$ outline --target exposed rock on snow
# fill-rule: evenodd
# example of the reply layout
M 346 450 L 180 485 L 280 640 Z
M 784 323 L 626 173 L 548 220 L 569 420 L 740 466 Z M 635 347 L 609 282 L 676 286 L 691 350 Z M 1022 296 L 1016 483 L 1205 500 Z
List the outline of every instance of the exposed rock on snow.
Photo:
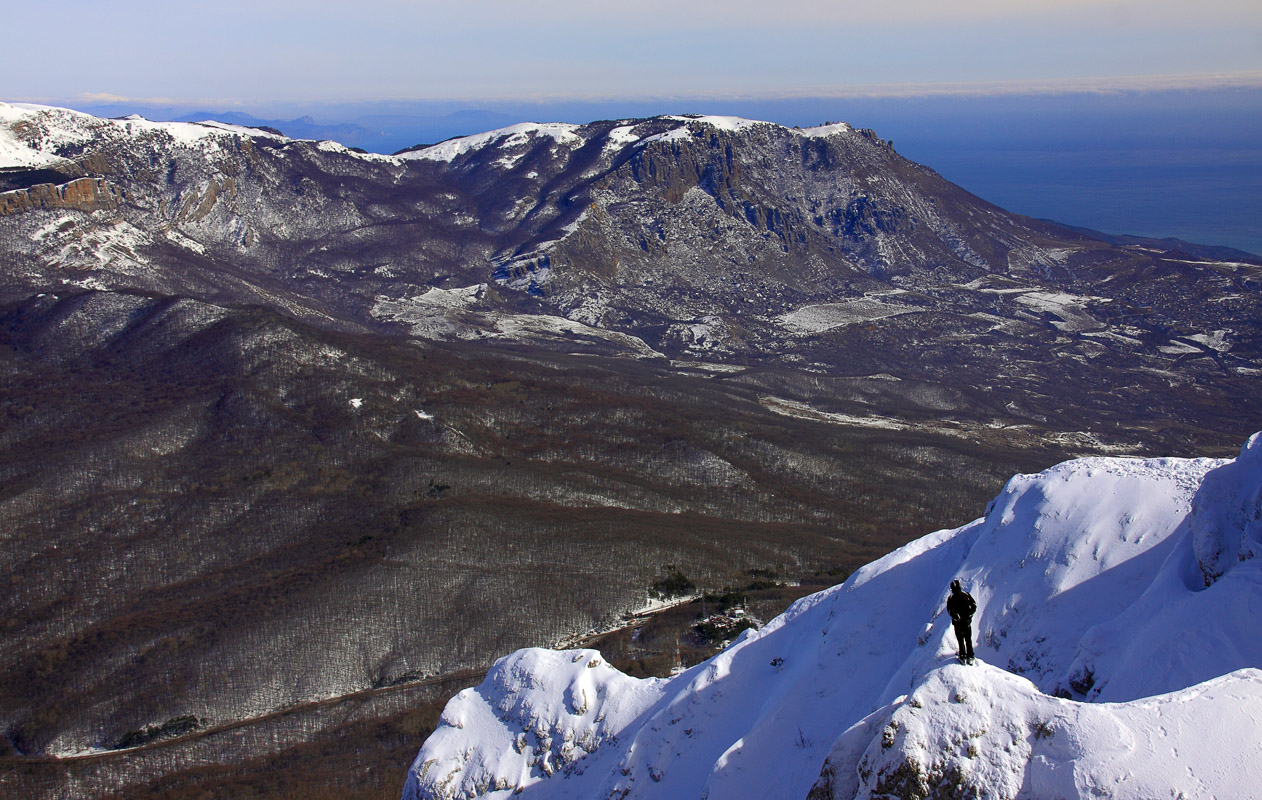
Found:
M 627 678 L 601 662 L 595 651 L 520 651 L 498 662 L 481 686 L 454 697 L 408 775 L 403 798 L 539 797 L 746 798 L 957 797 L 1024 798 L 1103 796 L 1126 798 L 1248 796 L 1262 781 L 1262 640 L 1255 634 L 1262 594 L 1262 435 L 1254 435 L 1236 460 L 1084 458 L 1011 480 L 982 518 L 958 529 L 930 534 L 859 570 L 842 585 L 803 599 L 759 632 L 747 632 L 722 654 L 669 680 Z M 956 663 L 950 622 L 942 612 L 948 583 L 958 575 L 980 604 L 974 623 L 979 663 L 969 668 Z

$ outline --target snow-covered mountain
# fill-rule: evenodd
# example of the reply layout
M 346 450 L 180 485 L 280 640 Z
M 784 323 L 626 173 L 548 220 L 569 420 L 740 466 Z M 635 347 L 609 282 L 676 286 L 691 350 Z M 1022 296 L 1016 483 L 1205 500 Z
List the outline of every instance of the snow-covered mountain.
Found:
M 93 290 L 195 298 L 220 305 L 261 305 L 321 327 L 644 359 L 698 360 L 856 377 L 895 376 L 852 403 L 832 391 L 788 399 L 774 392 L 769 407 L 784 415 L 841 413 L 869 424 L 900 427 L 903 409 L 871 408 L 870 393 L 893 394 L 927 412 L 912 422 L 974 437 L 1035 424 L 1130 451 L 1159 435 L 1164 453 L 1191 443 L 1205 430 L 1240 436 L 1229 409 L 1256 395 L 1262 264 L 1246 254 L 1227 261 L 1185 243 L 1117 245 L 1079 231 L 1003 211 L 903 157 L 873 132 L 838 123 L 800 130 L 764 122 L 697 115 L 570 124 L 525 123 L 384 156 L 232 125 L 102 119 L 63 109 L 0 103 L 0 302 L 20 302 L 41 292 Z
M 844 584 L 802 600 L 761 630 L 747 634 L 719 655 L 671 679 L 632 679 L 611 668 L 596 651 L 521 650 L 497 662 L 482 685 L 455 696 L 409 772 L 403 798 L 541 797 L 554 798 L 853 798 L 888 797 L 1067 798 L 1237 798 L 1255 796 L 1262 775 L 1262 638 L 1256 633 L 1262 602 L 1262 433 L 1251 437 L 1236 460 L 1086 458 L 1011 479 L 980 520 L 926 536 L 857 571 Z M 944 600 L 953 577 L 961 578 L 978 600 L 976 666 L 959 665 Z

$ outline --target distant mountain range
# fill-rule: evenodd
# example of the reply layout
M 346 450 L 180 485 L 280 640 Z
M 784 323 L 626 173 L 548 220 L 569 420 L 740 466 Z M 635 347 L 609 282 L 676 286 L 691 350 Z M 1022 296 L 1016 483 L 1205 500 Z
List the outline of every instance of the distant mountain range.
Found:
M 1228 454 L 1255 424 L 1262 352 L 1262 262 L 1250 255 L 1163 241 L 1120 241 L 1004 212 L 902 157 L 874 133 L 838 123 L 803 130 L 727 117 L 677 116 L 567 124 L 519 124 L 386 157 L 228 122 L 161 123 L 0 104 L 0 482 L 1 558 L 12 567 L 3 603 L 0 710 L 10 748 L 24 757 L 114 747 L 189 717 L 216 725 L 257 718 L 293 704 L 484 666 L 505 652 L 606 626 L 642 603 L 668 564 L 717 589 L 753 568 L 789 575 L 856 567 L 922 533 L 975 516 L 1010 473 L 1038 469 L 1072 454 Z

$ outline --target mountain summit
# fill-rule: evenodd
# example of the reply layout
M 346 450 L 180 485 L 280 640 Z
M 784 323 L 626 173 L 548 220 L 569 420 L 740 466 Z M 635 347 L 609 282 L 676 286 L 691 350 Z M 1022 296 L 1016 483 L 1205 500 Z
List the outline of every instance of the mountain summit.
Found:
M 1262 739 L 1255 721 L 1262 708 L 1262 644 L 1254 630 L 1262 592 L 1262 440 L 1252 436 L 1236 460 L 1085 458 L 1010 480 L 983 518 L 957 529 L 930 534 L 859 570 L 840 586 L 803 599 L 759 631 L 746 633 L 723 653 L 671 679 L 631 679 L 614 670 L 596 651 L 521 650 L 497 662 L 482 685 L 451 700 L 408 775 L 404 800 L 516 796 L 558 798 L 858 798 L 1235 797 L 1249 796 L 1262 779 Z M 958 576 L 977 598 L 977 665 L 960 665 L 944 607 L 947 585 Z

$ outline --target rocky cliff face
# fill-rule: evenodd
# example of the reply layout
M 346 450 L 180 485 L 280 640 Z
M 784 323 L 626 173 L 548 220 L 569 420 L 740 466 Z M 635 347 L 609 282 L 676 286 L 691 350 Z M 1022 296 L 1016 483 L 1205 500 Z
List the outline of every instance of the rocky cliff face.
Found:
M 918 533 L 975 515 L 1005 476 L 1079 452 L 1216 452 L 1244 435 L 1258 393 L 1262 271 L 1254 260 L 1148 243 L 1115 244 L 1001 211 L 902 158 L 873 134 L 838 124 L 804 131 L 728 118 L 669 117 L 572 125 L 525 124 L 386 157 L 229 126 L 97 119 L 69 111 L 0 105 L 0 384 L 0 548 L 13 584 L 3 595 L 0 714 L 12 745 L 25 754 L 109 746 L 170 719 L 240 720 L 307 699 L 484 664 L 507 650 L 587 629 L 638 605 L 669 563 L 718 588 L 753 567 L 785 573 L 859 564 Z
M 38 210 L 47 211 L 61 209 L 85 212 L 115 209 L 121 199 L 101 178 L 78 178 L 59 185 L 48 183 L 37 184 L 29 188 L 17 189 L 0 194 L 0 215 L 6 216 Z

